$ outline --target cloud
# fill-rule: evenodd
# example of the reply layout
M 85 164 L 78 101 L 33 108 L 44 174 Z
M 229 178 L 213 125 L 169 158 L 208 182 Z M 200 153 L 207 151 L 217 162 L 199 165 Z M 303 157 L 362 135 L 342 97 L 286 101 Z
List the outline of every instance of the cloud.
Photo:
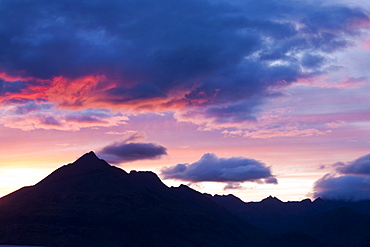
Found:
M 347 175 L 337 177 L 332 174 L 326 174 L 325 176 L 317 181 L 314 186 L 314 197 L 321 197 L 325 199 L 333 200 L 356 201 L 366 200 L 370 200 L 370 177 Z
M 109 110 L 97 109 L 88 109 L 77 111 L 67 111 L 56 108 L 55 105 L 48 103 L 37 102 L 33 100 L 28 100 L 23 103 L 19 102 L 16 104 L 5 107 L 1 112 L 0 123 L 7 127 L 16 128 L 27 131 L 38 129 L 53 129 L 69 131 L 76 131 L 82 128 L 101 127 L 107 127 L 125 124 L 128 119 L 127 117 L 119 113 L 113 113 Z
M 270 184 L 278 184 L 278 182 L 276 178 L 274 177 L 270 177 L 264 180 L 266 181 L 263 182 Z
M 346 124 L 345 121 L 333 121 L 335 122 L 326 123 L 326 125 L 330 128 L 338 128 Z
M 23 90 L 22 89 L 26 88 L 26 85 L 21 81 L 9 82 L 4 80 L 0 80 L 0 95 L 3 96 L 7 95 L 8 94 L 19 93 Z
M 330 134 L 331 130 L 320 130 L 311 128 L 307 128 L 306 126 L 300 127 L 302 126 L 297 126 L 291 123 L 284 126 L 279 125 L 265 126 L 254 129 L 242 131 L 243 130 L 223 130 L 221 133 L 226 137 L 239 136 L 257 139 L 281 138 L 298 137 L 303 137 L 318 136 Z
M 214 153 L 207 153 L 202 156 L 200 160 L 191 164 L 179 164 L 161 169 L 161 174 L 164 179 L 175 179 L 193 182 L 203 182 L 207 181 L 220 182 L 226 182 L 230 184 L 229 188 L 234 187 L 240 182 L 244 182 L 248 181 L 255 182 L 259 182 L 262 178 L 267 183 L 277 183 L 277 181 L 271 173 L 270 167 L 268 167 L 264 164 L 256 160 L 241 157 L 223 158 L 218 158 Z
M 235 182 L 233 182 L 235 183 L 229 182 L 231 183 L 227 183 L 224 188 L 224 190 L 240 190 L 245 188 L 239 183 Z
M 344 174 L 362 175 L 366 175 L 370 176 L 370 154 L 369 154 L 355 160 L 351 162 L 349 162 L 343 166 L 340 166 L 336 169 L 339 173 Z
M 47 110 L 53 108 L 53 105 L 51 104 L 43 103 L 39 104 L 34 101 L 29 101 L 22 105 L 20 104 L 16 105 L 8 110 L 11 114 L 12 113 L 19 115 L 24 115 L 29 113 L 38 111 Z
M 104 134 L 113 135 L 125 135 L 131 132 L 131 130 L 126 131 L 121 132 L 113 131 L 109 131 Z
M 370 153 L 353 161 L 345 163 L 341 162 L 337 162 L 332 166 L 336 168 L 335 172 L 329 173 L 322 177 L 322 178 L 315 182 L 314 187 L 314 191 L 313 195 L 316 197 L 321 197 L 326 199 L 337 200 L 351 201 L 370 200 Z
M 225 1 L 188 0 L 184 1 L 146 0 L 138 2 L 133 0 L 87 1 L 25 1 L 15 0 L 3 2 L 0 12 L 1 31 L 0 86 L 1 104 L 7 105 L 26 100 L 39 100 L 69 109 L 114 108 L 123 108 L 128 111 L 176 111 L 178 120 L 193 121 L 197 120 L 216 125 L 223 125 L 254 121 L 261 105 L 269 98 L 279 96 L 270 92 L 271 87 L 284 87 L 305 78 L 311 78 L 325 73 L 327 67 L 331 65 L 334 52 L 353 46 L 353 39 L 368 27 L 369 19 L 363 10 L 338 4 L 329 5 L 316 1 Z
M 312 78 L 306 78 L 300 79 L 298 83 L 295 85 L 308 85 L 313 87 L 324 88 L 328 88 L 349 89 L 354 89 L 362 87 L 366 85 L 367 85 L 367 77 L 362 76 L 360 77 L 350 77 L 347 75 L 343 75 L 335 77 L 333 72 L 329 78 L 329 76 L 324 74 L 319 76 L 316 76 Z
M 99 156 L 111 163 L 117 164 L 121 163 L 147 159 L 157 159 L 164 155 L 167 155 L 167 149 L 160 145 L 153 143 L 132 143 L 132 142 L 143 138 L 143 133 L 139 132 L 131 135 L 127 138 L 122 141 L 114 143 L 103 148 L 98 152 Z
M 326 135 L 331 132 L 331 130 L 319 131 L 321 130 L 313 129 L 308 129 L 298 130 L 300 129 L 286 130 L 283 126 L 283 128 L 278 127 L 280 128 L 272 129 L 262 129 L 257 131 L 251 132 L 246 131 L 244 134 L 244 137 L 263 139 L 282 137 L 305 137 L 321 135 Z
M 125 138 L 123 142 L 127 143 L 134 142 L 142 140 L 146 138 L 146 133 L 138 131 L 134 131 L 133 133 L 132 131 L 126 139 Z

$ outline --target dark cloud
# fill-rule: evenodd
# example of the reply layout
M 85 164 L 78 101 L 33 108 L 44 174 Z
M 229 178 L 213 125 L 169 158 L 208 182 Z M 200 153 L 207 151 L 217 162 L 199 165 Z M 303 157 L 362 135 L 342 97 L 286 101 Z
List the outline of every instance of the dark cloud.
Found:
M 269 167 L 262 163 L 256 160 L 241 157 L 223 158 L 218 158 L 214 153 L 208 153 L 203 155 L 200 160 L 191 164 L 179 164 L 169 167 L 162 168 L 161 175 L 166 179 L 176 179 L 193 182 L 211 181 L 218 182 L 228 182 L 234 187 L 237 182 L 253 181 L 256 182 L 263 179 L 267 182 L 277 183 L 277 180 L 273 176 Z
M 369 175 L 370 177 L 370 154 L 369 154 L 355 160 L 355 161 L 350 162 L 343 166 L 339 166 L 337 169 L 337 171 L 343 174 L 352 174 L 357 175 L 355 174 L 362 175 Z
M 166 148 L 160 145 L 152 143 L 127 143 L 127 138 L 126 140 L 109 145 L 105 147 L 99 152 L 99 156 L 106 160 L 110 163 L 114 163 L 114 164 L 134 161 L 138 160 L 151 159 L 158 159 L 163 155 L 167 155 Z
M 9 81 L 0 80 L 0 95 L 4 95 L 8 93 L 20 93 L 22 89 L 27 88 L 27 87 L 25 84 L 25 82 L 21 81 L 7 82 Z
M 46 99 L 66 107 L 70 106 L 90 108 L 91 101 L 108 104 L 138 104 L 142 101 L 161 99 L 161 106 L 175 104 L 162 104 L 178 100 L 183 101 L 184 117 L 189 112 L 198 117 L 204 117 L 216 123 L 230 123 L 256 120 L 254 116 L 260 104 L 270 97 L 268 90 L 271 86 L 294 83 L 300 78 L 321 73 L 327 62 L 326 55 L 351 45 L 350 39 L 361 32 L 361 23 L 369 19 L 362 10 L 338 5 L 325 5 L 318 1 L 252 1 L 217 1 L 197 0 L 175 1 L 160 0 L 156 1 L 144 0 L 139 2 L 134 0 L 42 1 L 4 0 L 0 12 L 0 55 L 0 69 L 9 75 L 38 79 L 27 82 L 0 82 L 0 94 L 36 90 L 46 90 L 50 87 L 57 87 L 57 83 L 51 81 L 60 76 L 69 80 L 92 76 L 105 75 L 95 86 L 73 90 L 90 90 L 90 101 L 83 100 L 84 93 L 68 92 L 69 98 L 62 100 L 50 97 Z M 309 68 L 309 72 L 302 71 L 302 67 Z
M 347 175 L 337 177 L 332 174 L 327 174 L 322 178 L 317 181 L 314 186 L 314 197 L 321 197 L 325 199 L 333 200 L 356 201 L 366 200 L 370 200 L 370 177 Z
M 302 59 L 302 64 L 304 67 L 311 68 L 311 69 L 314 68 L 321 67 L 321 65 L 325 62 L 325 58 L 323 56 L 319 55 L 305 54 Z
M 370 154 L 369 154 L 347 163 L 339 162 L 335 163 L 333 166 L 336 172 L 331 173 L 327 174 L 319 180 L 315 182 L 314 187 L 314 197 L 320 197 L 335 200 L 355 201 L 366 200 L 370 200 Z
M 212 106 L 208 108 L 207 109 L 204 115 L 206 117 L 211 118 L 215 118 L 214 122 L 221 123 L 238 123 L 246 121 L 256 121 L 256 117 L 254 117 L 253 113 L 255 112 L 254 107 L 259 104 L 257 103 L 259 102 L 255 102 L 251 101 L 253 102 L 239 102 L 235 104 L 230 104 L 226 106 Z
M 273 184 L 278 184 L 278 182 L 276 178 L 274 177 L 270 177 L 266 179 L 265 180 L 264 182 L 266 183 Z
M 108 101 L 116 103 L 121 103 L 133 101 L 138 100 L 152 99 L 159 98 L 165 98 L 167 97 L 165 93 L 157 86 L 155 84 L 149 83 L 143 83 L 141 84 L 135 85 L 134 87 L 130 88 L 118 87 L 107 90 L 107 94 L 110 96 Z

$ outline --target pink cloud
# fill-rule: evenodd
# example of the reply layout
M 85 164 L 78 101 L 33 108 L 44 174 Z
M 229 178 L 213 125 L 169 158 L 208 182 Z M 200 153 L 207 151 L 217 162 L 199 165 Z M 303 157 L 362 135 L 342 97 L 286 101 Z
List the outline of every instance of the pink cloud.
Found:
M 335 122 L 326 123 L 326 125 L 330 128 L 338 128 L 346 124 L 346 122 L 342 121 L 333 121 Z
M 318 76 L 305 78 L 301 78 L 295 85 L 304 85 L 322 88 L 331 88 L 350 89 L 359 88 L 368 84 L 368 79 L 365 77 L 351 77 L 348 75 L 344 75 L 339 78 L 334 77 L 330 77 L 327 75 L 322 75 Z
M 363 49 L 370 50 L 370 39 L 369 39 L 365 41 L 362 47 Z
M 358 112 L 346 112 L 315 114 L 302 114 L 294 113 L 278 115 L 272 114 L 263 115 L 259 117 L 259 126 L 264 127 L 266 126 L 279 125 L 285 126 L 290 125 L 290 126 L 294 125 L 299 126 L 297 125 L 319 126 L 322 128 L 337 128 L 345 125 L 345 123 L 352 123 L 357 122 L 370 121 L 370 112 L 364 111 Z
M 261 139 L 275 138 L 282 137 L 304 137 L 315 136 L 326 135 L 331 132 L 331 130 L 319 131 L 321 130 L 313 129 L 305 129 L 301 130 L 297 129 L 291 130 L 286 130 L 283 128 L 279 128 L 277 129 L 265 129 L 254 131 L 248 132 L 250 131 L 245 131 L 243 135 L 244 137 L 248 137 L 252 138 Z
M 26 131 L 38 129 L 46 129 L 67 130 L 76 131 L 82 128 L 97 127 L 108 127 L 126 124 L 128 117 L 121 114 L 116 114 L 109 111 L 95 110 L 86 110 L 74 112 L 58 110 L 54 108 L 51 104 L 47 104 L 47 108 L 35 103 L 29 104 L 17 107 L 13 106 L 5 107 L 0 117 L 0 123 L 6 127 L 20 129 Z
M 125 131 L 120 132 L 116 131 L 111 131 L 105 132 L 105 134 L 112 135 L 121 135 L 132 134 L 138 131 L 131 130 L 127 130 Z

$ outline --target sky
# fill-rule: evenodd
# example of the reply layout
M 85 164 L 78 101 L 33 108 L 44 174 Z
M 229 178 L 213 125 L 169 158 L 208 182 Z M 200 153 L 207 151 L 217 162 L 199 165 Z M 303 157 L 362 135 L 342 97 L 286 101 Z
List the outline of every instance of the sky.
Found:
M 275 196 L 284 201 L 295 201 L 317 197 L 350 201 L 370 199 L 370 70 L 370 4 L 360 0 L 300 1 L 208 0 L 134 0 L 51 1 L 47 0 L 2 0 L 0 7 L 0 197 L 22 187 L 35 184 L 58 167 L 72 162 L 87 152 L 93 151 L 102 159 L 125 170 L 148 170 L 156 172 L 167 186 L 187 185 L 201 192 L 213 194 L 233 194 L 245 201 L 258 201 L 270 195 Z

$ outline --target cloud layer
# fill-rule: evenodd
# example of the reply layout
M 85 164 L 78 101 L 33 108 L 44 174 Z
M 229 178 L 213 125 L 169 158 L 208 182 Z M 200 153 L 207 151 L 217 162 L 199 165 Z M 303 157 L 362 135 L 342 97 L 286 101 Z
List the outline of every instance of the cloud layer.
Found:
M 234 185 L 233 188 L 235 188 L 235 182 L 244 182 L 248 181 L 255 182 L 262 182 L 263 178 L 265 183 L 277 183 L 277 180 L 273 176 L 269 167 L 257 160 L 240 157 L 224 158 L 218 158 L 214 153 L 207 153 L 202 156 L 200 160 L 191 164 L 179 164 L 169 167 L 162 168 L 161 173 L 164 179 L 175 179 L 192 182 L 204 182 L 208 181 L 219 182 L 226 182 Z M 230 189 L 231 185 L 227 188 Z
M 269 98 L 280 95 L 269 91 L 273 87 L 283 87 L 304 78 L 312 77 L 325 73 L 331 64 L 332 53 L 352 46 L 352 38 L 360 34 L 363 29 L 368 26 L 369 20 L 364 11 L 339 5 L 325 5 L 318 1 L 242 1 L 222 1 L 191 0 L 170 2 L 163 0 L 156 1 L 112 0 L 73 1 L 67 0 L 59 2 L 28 0 L 3 1 L 0 13 L 1 28 L 0 67 L 0 92 L 2 105 L 15 104 L 22 105 L 30 101 L 39 104 L 47 102 L 63 108 L 81 109 L 105 107 L 122 108 L 138 112 L 144 111 L 167 110 L 178 111 L 176 117 L 183 120 L 200 121 L 221 125 L 255 121 L 259 106 Z
M 55 109 L 53 104 L 47 103 L 36 104 L 33 100 L 20 105 L 13 105 L 0 109 L 0 123 L 7 127 L 21 129 L 26 131 L 38 129 L 51 129 L 75 131 L 88 127 L 108 127 L 122 125 L 127 123 L 128 117 L 127 117 L 120 113 L 114 113 L 107 109 L 87 109 L 75 111 Z
M 370 200 L 370 154 L 369 154 L 347 163 L 339 162 L 335 164 L 336 169 L 335 172 L 327 174 L 316 182 L 314 186 L 314 196 L 334 200 L 355 201 L 366 200 Z

